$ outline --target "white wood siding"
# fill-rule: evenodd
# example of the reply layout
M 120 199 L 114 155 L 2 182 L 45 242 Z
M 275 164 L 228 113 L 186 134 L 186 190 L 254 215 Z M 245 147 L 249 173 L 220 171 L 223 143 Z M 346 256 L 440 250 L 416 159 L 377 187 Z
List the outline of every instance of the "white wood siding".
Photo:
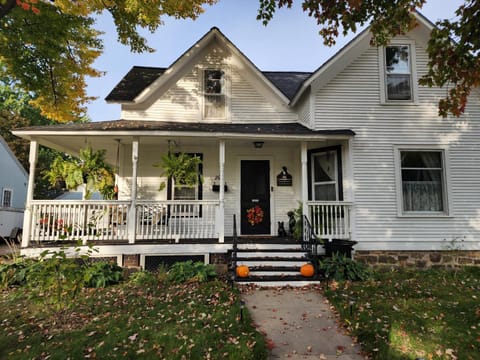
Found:
M 297 121 L 298 117 L 295 112 L 284 105 L 278 104 L 274 104 L 256 88 L 255 84 L 247 80 L 236 67 L 232 67 L 231 88 L 232 86 L 231 99 L 231 116 L 232 122 L 238 123 L 251 122 L 255 123 L 270 122 L 292 122 Z
M 3 205 L 3 190 L 7 189 L 12 191 L 11 196 L 11 208 L 20 209 L 24 209 L 25 205 L 28 179 L 28 174 L 22 169 L 20 164 L 8 147 L 7 143 L 1 137 L 0 139 L 0 209 Z
M 153 94 L 154 100 L 137 105 L 122 105 L 121 118 L 129 120 L 172 121 L 189 122 L 202 122 L 202 74 L 201 69 L 216 67 L 223 67 L 226 72 L 227 118 L 221 121 L 236 122 L 292 122 L 298 119 L 297 114 L 280 101 L 256 76 L 247 69 L 227 51 L 217 46 L 207 49 L 206 55 L 163 94 Z
M 480 167 L 480 150 L 478 143 L 480 136 L 480 105 L 477 94 L 471 97 L 466 115 L 459 119 L 442 119 L 437 116 L 437 100 L 444 95 L 445 90 L 420 87 L 418 91 L 419 100 L 417 105 L 381 105 L 379 75 L 378 52 L 377 48 L 370 48 L 327 85 L 316 91 L 315 110 L 315 129 L 349 128 L 357 132 L 353 142 L 353 164 L 356 218 L 354 240 L 358 241 L 357 249 L 402 249 L 406 250 L 439 249 L 452 239 L 465 237 L 464 248 L 480 249 L 480 193 L 479 189 Z M 394 145 L 443 145 L 448 152 L 450 167 L 449 199 L 453 210 L 449 217 L 414 218 L 398 217 L 397 210 L 394 153 Z M 417 44 L 415 49 L 419 79 L 426 70 L 427 57 L 423 48 Z
M 306 91 L 296 108 L 299 114 L 299 122 L 305 126 L 307 127 L 311 127 L 311 120 L 312 116 L 311 111 L 311 103 L 310 91 Z

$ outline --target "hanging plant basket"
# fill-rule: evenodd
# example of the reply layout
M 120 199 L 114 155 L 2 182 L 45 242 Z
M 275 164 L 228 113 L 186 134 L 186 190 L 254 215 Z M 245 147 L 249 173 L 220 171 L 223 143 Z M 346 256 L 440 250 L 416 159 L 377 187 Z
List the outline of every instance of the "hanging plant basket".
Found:
M 174 179 L 175 188 L 192 188 L 202 182 L 202 179 L 199 173 L 199 166 L 202 162 L 201 158 L 195 155 L 191 155 L 184 153 L 174 153 L 169 150 L 168 153 L 162 156 L 160 162 L 153 165 L 153 166 L 162 168 L 164 172 L 162 175 L 168 178 Z M 166 186 L 165 182 L 161 182 L 159 190 L 163 190 Z

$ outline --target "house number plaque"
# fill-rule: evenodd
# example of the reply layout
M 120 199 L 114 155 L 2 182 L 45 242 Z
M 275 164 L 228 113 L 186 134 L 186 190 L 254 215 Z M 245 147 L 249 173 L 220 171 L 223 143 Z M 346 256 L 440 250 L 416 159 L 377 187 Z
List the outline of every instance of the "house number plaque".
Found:
M 277 186 L 292 186 L 292 177 L 288 172 L 286 166 L 282 167 L 282 171 L 277 175 Z

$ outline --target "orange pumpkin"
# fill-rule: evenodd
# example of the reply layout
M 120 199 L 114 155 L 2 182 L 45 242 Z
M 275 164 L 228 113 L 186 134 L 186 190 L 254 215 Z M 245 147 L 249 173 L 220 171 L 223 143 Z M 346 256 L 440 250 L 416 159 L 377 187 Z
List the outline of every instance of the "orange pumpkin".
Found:
M 248 277 L 249 273 L 249 269 L 248 266 L 244 265 L 239 265 L 241 266 L 237 266 L 236 271 L 237 276 L 244 278 Z
M 302 276 L 307 277 L 311 277 L 314 275 L 315 271 L 314 266 L 310 263 L 308 263 L 301 266 L 300 272 Z

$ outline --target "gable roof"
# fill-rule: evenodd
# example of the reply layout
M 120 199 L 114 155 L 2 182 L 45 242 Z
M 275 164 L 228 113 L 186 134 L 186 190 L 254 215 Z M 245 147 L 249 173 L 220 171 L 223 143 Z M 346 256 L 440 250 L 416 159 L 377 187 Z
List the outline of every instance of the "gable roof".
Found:
M 112 102 L 132 102 L 145 88 L 149 86 L 163 74 L 164 74 L 167 68 L 155 67 L 150 67 L 134 66 L 129 71 L 107 96 L 104 100 Z M 312 72 L 298 72 L 276 71 L 263 71 L 262 74 L 286 96 L 290 101 L 304 81 L 311 76 Z
M 368 26 L 318 68 L 318 69 L 313 72 L 311 76 L 304 81 L 298 89 L 296 93 L 291 100 L 289 105 L 293 106 L 299 100 L 306 89 L 315 84 L 320 87 L 326 84 L 342 71 L 362 53 L 371 46 L 370 43 L 372 36 L 370 32 L 370 26 Z M 419 26 L 418 26 L 410 31 L 417 30 L 424 39 L 425 42 L 428 41 L 429 35 L 435 25 L 423 15 L 416 10 L 413 14 Z
M 325 84 L 332 79 L 347 66 L 358 56 L 370 46 L 370 25 L 343 47 L 316 70 L 311 72 L 273 71 L 260 71 L 218 28 L 214 27 L 167 68 L 161 67 L 150 67 L 134 66 L 111 91 L 105 99 L 107 102 L 134 103 L 143 101 L 147 96 L 163 85 L 168 83 L 171 77 L 178 73 L 179 69 L 189 64 L 192 60 L 194 54 L 198 54 L 216 39 L 222 43 L 243 61 L 256 75 L 262 79 L 267 86 L 283 98 L 286 103 L 292 106 L 299 100 L 305 90 L 315 83 L 320 85 Z M 419 12 L 414 12 L 415 17 L 422 30 L 423 36 L 428 35 L 435 25 Z
M 28 173 L 20 162 L 10 148 L 7 143 L 1 135 L 0 138 L 0 145 L 4 148 L 6 153 L 11 157 L 13 161 L 20 170 L 23 175 L 27 178 L 28 178 Z M 8 169 L 4 169 L 1 171 L 5 171 L 8 172 Z
M 276 87 L 273 82 L 259 70 L 254 63 L 245 56 L 217 27 L 212 27 L 210 31 L 208 32 L 167 68 L 159 68 L 133 67 L 127 74 L 105 99 L 108 102 L 115 102 L 142 103 L 151 95 L 163 87 L 167 88 L 173 82 L 177 80 L 185 69 L 193 66 L 197 55 L 199 55 L 212 43 L 216 41 L 224 46 L 249 70 L 273 93 L 284 103 L 288 104 L 290 100 L 283 91 Z M 139 75 L 140 79 L 133 79 L 134 75 Z M 131 83 L 134 88 L 130 91 L 128 88 Z M 287 94 L 292 92 L 288 89 L 284 89 Z

